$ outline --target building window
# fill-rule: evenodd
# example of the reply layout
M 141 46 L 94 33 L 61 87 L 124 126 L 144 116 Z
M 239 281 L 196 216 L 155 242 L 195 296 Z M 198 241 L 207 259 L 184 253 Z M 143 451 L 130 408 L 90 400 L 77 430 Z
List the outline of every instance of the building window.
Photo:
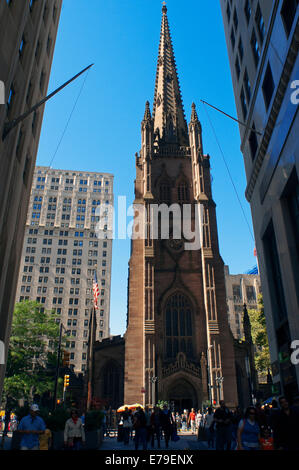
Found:
M 251 88 L 250 81 L 248 75 L 247 69 L 245 69 L 244 76 L 244 86 L 246 94 L 247 100 L 248 106 L 251 98 Z
M 293 23 L 299 3 L 299 0 L 284 0 L 281 11 L 281 15 L 285 31 L 287 38 L 289 37 L 292 27 Z
M 249 144 L 251 155 L 252 161 L 254 160 L 258 147 L 258 143 L 256 134 L 255 129 L 255 125 L 253 122 L 252 129 L 253 129 L 250 134 L 249 139 Z
M 227 7 L 226 11 L 227 17 L 228 22 L 230 22 L 231 12 L 230 6 L 228 1 L 227 3 Z
M 293 262 L 298 295 L 299 299 L 299 273 L 297 268 L 299 263 L 299 183 L 297 174 L 295 169 L 291 175 L 287 184 L 283 195 L 283 199 L 286 203 L 286 206 L 288 215 L 288 219 L 285 224 L 291 229 L 287 231 L 290 233 L 290 240 L 289 244 L 291 255 Z M 291 239 L 291 232 L 294 235 Z
M 242 301 L 242 297 L 241 286 L 239 285 L 234 285 L 232 286 L 233 290 L 233 298 L 235 303 L 241 303 Z
M 238 19 L 236 9 L 234 11 L 233 20 L 235 28 L 236 32 L 237 31 L 238 25 Z
M 262 88 L 266 110 L 268 110 L 272 97 L 274 90 L 274 82 L 271 68 L 269 62 L 268 64 L 264 78 Z
M 256 12 L 255 19 L 261 43 L 263 43 L 263 42 L 265 35 L 265 26 L 261 10 L 260 5 L 258 4 Z
M 256 67 L 257 67 L 260 57 L 260 50 L 258 42 L 256 36 L 255 32 L 253 29 L 251 40 L 251 46 L 253 54 Z
M 254 286 L 246 286 L 246 292 L 247 302 L 250 303 L 256 302 L 256 294 Z
M 275 314 L 276 324 L 277 325 L 287 318 L 287 314 L 281 273 L 279 257 L 277 247 L 275 234 L 274 229 L 272 221 L 269 225 L 264 237 L 263 236 L 263 240 L 265 251 L 265 255 L 267 267 L 267 276 L 271 293 L 272 293 L 271 297 Z
M 240 65 L 238 57 L 236 57 L 235 66 L 236 74 L 239 80 L 240 74 Z
M 191 305 L 187 297 L 178 293 L 171 296 L 166 305 L 165 314 L 165 332 L 166 338 L 165 351 L 167 359 L 175 359 L 178 353 L 181 352 L 185 353 L 187 357 L 191 358 L 193 354 L 192 327 L 192 310 Z
M 245 6 L 244 8 L 245 14 L 247 21 L 247 23 L 249 23 L 251 15 L 251 11 L 250 0 L 246 0 Z
M 238 45 L 238 49 L 241 63 L 242 63 L 244 52 L 242 38 L 240 37 Z
M 247 113 L 247 107 L 246 102 L 245 95 L 243 87 L 242 88 L 240 97 L 242 109 L 244 119 L 246 119 Z
M 231 39 L 232 49 L 234 49 L 235 45 L 235 36 L 233 28 L 232 28 L 230 37 Z

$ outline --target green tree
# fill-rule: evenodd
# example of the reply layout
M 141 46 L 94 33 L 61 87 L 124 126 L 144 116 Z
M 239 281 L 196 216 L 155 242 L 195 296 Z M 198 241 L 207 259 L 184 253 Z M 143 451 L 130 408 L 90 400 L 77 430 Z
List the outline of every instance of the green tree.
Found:
M 11 399 L 16 400 L 22 398 L 31 400 L 35 394 L 41 395 L 47 391 L 53 391 L 54 387 L 55 371 L 59 338 L 59 324 L 56 323 L 57 316 L 48 312 L 43 311 L 42 305 L 35 301 L 25 301 L 16 304 L 12 322 L 12 326 L 4 386 L 4 394 Z
M 266 327 L 266 321 L 264 311 L 264 307 L 262 295 L 259 295 L 258 300 L 258 308 L 255 310 L 248 310 L 251 325 L 252 335 L 252 339 L 255 346 L 255 365 L 259 375 L 266 375 L 269 368 L 271 364 L 270 356 L 268 339 Z

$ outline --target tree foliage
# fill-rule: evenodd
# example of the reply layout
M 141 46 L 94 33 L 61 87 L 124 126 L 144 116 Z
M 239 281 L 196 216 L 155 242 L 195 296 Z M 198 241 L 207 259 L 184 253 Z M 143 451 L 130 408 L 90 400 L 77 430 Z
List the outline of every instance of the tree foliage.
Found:
M 43 311 L 41 305 L 35 301 L 25 301 L 16 304 L 12 322 L 12 326 L 4 386 L 4 391 L 7 396 L 16 400 L 22 398 L 28 399 L 32 398 L 35 393 L 41 395 L 47 391 L 52 391 L 54 388 L 54 382 L 56 361 L 59 336 L 59 326 L 56 321 L 57 316 L 48 312 Z
M 258 373 L 262 374 L 266 374 L 271 364 L 270 356 L 268 339 L 266 327 L 266 321 L 264 311 L 264 307 L 262 295 L 259 295 L 258 300 L 258 306 L 257 310 L 248 310 L 251 325 L 252 335 L 252 339 L 255 346 L 255 363 Z

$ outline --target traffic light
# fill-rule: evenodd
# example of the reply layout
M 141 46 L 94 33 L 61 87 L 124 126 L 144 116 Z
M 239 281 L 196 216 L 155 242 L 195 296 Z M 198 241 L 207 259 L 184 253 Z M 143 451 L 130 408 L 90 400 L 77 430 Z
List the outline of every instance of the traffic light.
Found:
M 71 376 L 67 375 L 64 375 L 64 386 L 65 388 L 69 387 L 69 377 Z
M 70 363 L 70 353 L 67 351 L 63 351 L 63 367 L 69 367 Z

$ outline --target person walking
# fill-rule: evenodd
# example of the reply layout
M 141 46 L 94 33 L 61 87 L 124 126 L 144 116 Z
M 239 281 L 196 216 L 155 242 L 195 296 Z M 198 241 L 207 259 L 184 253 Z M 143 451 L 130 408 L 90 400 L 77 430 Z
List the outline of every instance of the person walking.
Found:
M 258 450 L 260 447 L 260 427 L 258 423 L 258 414 L 256 409 L 252 405 L 246 409 L 245 418 L 240 421 L 238 428 L 238 434 L 237 432 L 238 440 L 238 450 Z
M 38 414 L 39 408 L 37 404 L 33 404 L 30 408 L 29 414 L 23 418 L 20 422 L 18 427 L 18 431 L 22 436 L 20 446 L 20 450 L 39 450 L 39 436 L 45 432 L 46 426 L 44 421 Z
M 172 427 L 173 423 L 172 420 L 171 413 L 166 404 L 165 404 L 161 413 L 161 425 L 164 436 L 166 449 L 167 448 L 168 448 L 170 436 L 171 436 Z
M 277 418 L 276 426 L 276 435 L 275 444 L 278 450 L 299 450 L 299 441 L 298 437 L 299 421 L 299 416 L 296 410 L 290 408 L 288 400 L 283 396 L 279 398 L 280 411 Z
M 238 428 L 240 420 L 243 419 L 243 414 L 241 409 L 238 405 L 238 407 L 236 407 L 233 413 L 232 420 L 232 450 L 234 450 L 236 449 L 238 444 L 237 437 Z
M 220 400 L 220 407 L 215 410 L 214 418 L 216 425 L 216 450 L 231 450 L 232 418 L 232 414 L 226 406 L 224 400 Z
M 204 425 L 207 432 L 208 447 L 211 448 L 215 447 L 214 446 L 214 433 L 215 435 L 214 428 L 214 413 L 212 408 L 210 406 L 204 418 Z
M 146 428 L 146 419 L 145 414 L 142 408 L 141 407 L 137 407 L 137 411 L 134 415 L 134 419 L 135 439 L 135 450 L 138 450 L 140 440 L 143 447 L 143 451 L 147 449 Z
M 158 449 L 159 448 L 160 450 L 160 446 L 161 426 L 161 411 L 159 407 L 157 406 L 156 405 L 150 419 L 151 421 L 152 430 L 151 435 L 151 447 L 154 448 L 154 445 L 155 437 L 156 435 Z
M 128 445 L 129 443 L 130 432 L 131 426 L 131 420 L 128 407 L 126 407 L 125 410 L 122 415 L 123 427 L 123 439 L 124 445 Z
M 182 415 L 182 431 L 186 431 L 187 429 L 187 413 L 185 409 L 184 412 Z
M 83 425 L 81 420 L 78 416 L 77 412 L 74 408 L 71 412 L 71 416 L 66 422 L 64 432 L 64 443 L 66 448 L 70 450 L 80 450 L 85 443 L 85 433 Z
M 189 416 L 189 425 L 191 428 L 192 435 L 193 434 L 195 434 L 196 430 L 196 416 L 194 408 L 192 408 L 190 413 Z
M 274 442 L 273 438 L 271 434 L 271 430 L 269 427 L 265 427 L 265 428 L 261 430 L 261 437 L 260 442 L 261 450 L 274 450 Z
M 146 406 L 145 409 L 146 427 L 146 435 L 147 443 L 149 443 L 151 439 L 151 435 L 152 431 L 151 422 L 150 417 L 151 419 L 151 414 L 148 406 Z

